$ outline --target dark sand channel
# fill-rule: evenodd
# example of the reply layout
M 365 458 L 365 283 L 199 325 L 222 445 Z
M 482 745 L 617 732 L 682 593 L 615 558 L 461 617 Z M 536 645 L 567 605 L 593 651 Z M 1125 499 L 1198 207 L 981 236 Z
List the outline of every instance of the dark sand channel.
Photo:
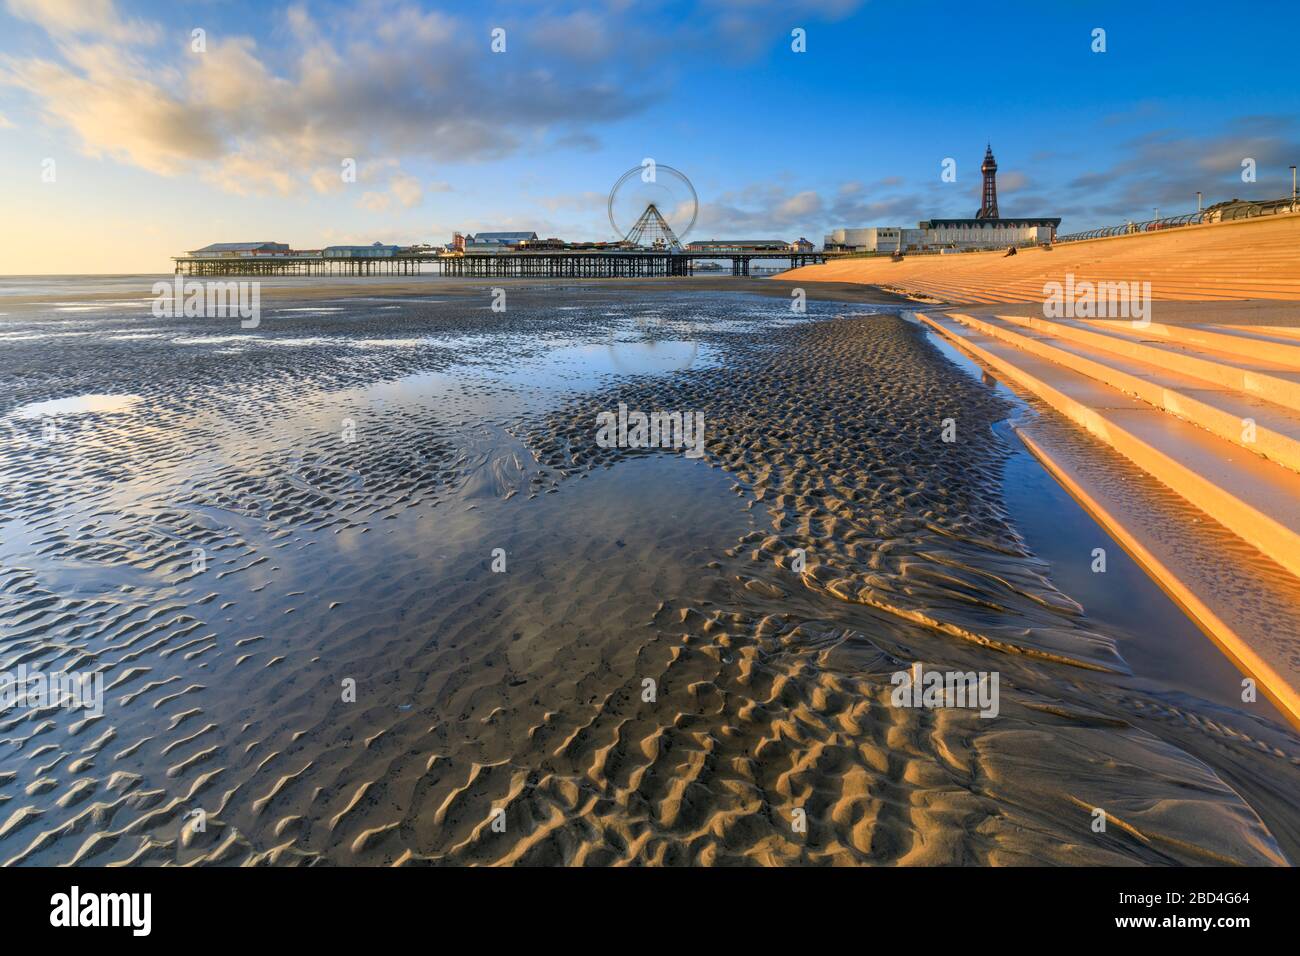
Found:
M 1168 631 L 1177 623 L 1159 608 L 1120 633 L 1114 606 L 1090 616 L 1054 572 L 1069 544 L 1045 561 L 1017 521 L 1016 492 L 1034 481 L 1000 423 L 1013 405 L 945 358 L 892 308 L 812 302 L 805 322 L 778 296 L 724 293 L 708 285 L 511 285 L 506 313 L 492 313 L 487 288 L 429 281 L 411 288 L 319 285 L 267 294 L 261 328 L 241 331 L 236 320 L 155 320 L 130 282 L 86 298 L 0 302 L 0 669 L 99 670 L 108 689 L 102 717 L 55 708 L 0 713 L 0 861 L 15 864 L 140 862 L 910 864 L 1291 862 L 1300 852 L 1300 742 L 1267 705 L 1233 705 L 1225 663 L 1170 667 L 1171 655 L 1203 653 L 1169 632 L 1144 643 L 1142 619 Z M 705 457 L 597 447 L 594 416 L 617 406 L 702 412 L 707 423 Z M 891 675 L 919 660 L 926 669 L 998 672 L 1000 713 L 891 706 Z M 1161 600 L 1133 582 L 1117 600 Z M 958 441 L 940 441 L 943 418 L 955 419 Z M 807 570 L 791 569 L 792 549 L 806 551 Z M 1095 807 L 1107 812 L 1106 832 L 1092 830 Z M 204 833 L 183 825 L 200 808 Z

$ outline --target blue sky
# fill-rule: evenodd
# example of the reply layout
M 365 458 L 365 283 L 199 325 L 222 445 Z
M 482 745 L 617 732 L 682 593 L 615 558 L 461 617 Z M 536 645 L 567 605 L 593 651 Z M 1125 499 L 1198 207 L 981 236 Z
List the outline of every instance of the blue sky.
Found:
M 0 0 L 0 200 L 8 220 L 0 238 L 0 272 L 164 271 L 170 254 L 215 241 L 270 239 L 310 248 L 332 242 L 446 242 L 452 230 L 529 229 L 566 238 L 611 238 L 604 198 L 618 176 L 647 156 L 686 172 L 701 198 L 695 237 L 821 237 L 838 226 L 911 225 L 924 217 L 974 215 L 984 144 L 991 140 L 999 162 L 1002 215 L 1062 216 L 1063 232 L 1194 209 L 1197 188 L 1211 201 L 1288 194 L 1291 164 L 1300 160 L 1298 96 L 1290 59 L 1273 40 L 1289 28 L 1287 6 L 1071 2 L 979 4 L 874 0 L 443 4 L 380 0 L 292 3 L 78 0 Z M 357 182 L 344 183 L 338 172 L 345 158 L 357 161 Z M 1241 161 L 1255 159 L 1258 182 L 1242 183 Z M 491 52 L 492 28 L 505 29 L 506 52 Z M 941 182 L 941 163 L 957 160 L 957 182 Z M 806 53 L 791 51 L 794 28 L 806 30 Z M 1093 29 L 1105 29 L 1106 52 L 1091 52 Z M 203 51 L 192 49 L 193 29 L 205 30 Z

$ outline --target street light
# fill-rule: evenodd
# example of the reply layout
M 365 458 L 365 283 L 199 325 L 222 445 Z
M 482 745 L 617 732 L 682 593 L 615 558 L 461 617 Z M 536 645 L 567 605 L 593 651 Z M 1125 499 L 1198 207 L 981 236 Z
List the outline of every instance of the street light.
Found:
M 1198 213 L 1202 211 L 1202 192 L 1197 190 L 1197 209 Z

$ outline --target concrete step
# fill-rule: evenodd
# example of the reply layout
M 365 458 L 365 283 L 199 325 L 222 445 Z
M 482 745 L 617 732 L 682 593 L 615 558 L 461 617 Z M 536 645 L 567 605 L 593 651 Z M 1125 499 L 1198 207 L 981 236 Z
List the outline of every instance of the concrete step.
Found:
M 1007 315 L 997 315 L 1000 319 L 1060 338 L 1166 368 L 1226 388 L 1246 393 L 1293 410 L 1300 410 L 1300 372 L 1282 363 L 1241 357 L 1200 346 L 1187 345 L 1180 342 L 1147 340 L 1142 329 L 1118 330 L 1124 323 L 1102 330 L 1082 321 Z
M 989 279 L 973 276 L 967 282 L 960 273 L 940 282 L 902 277 L 892 277 L 882 284 L 928 295 L 944 301 L 963 304 L 990 304 L 1041 301 L 1044 297 L 1042 281 L 1010 278 Z M 1237 283 L 1215 282 L 1211 283 L 1161 281 L 1152 288 L 1153 301 L 1232 301 L 1246 299 L 1300 299 L 1300 283 L 1293 289 L 1256 288 Z M 1096 279 L 1106 281 L 1104 275 L 1090 274 Z
M 1187 519 L 1200 513 L 1185 505 L 1180 508 L 1158 493 L 1153 494 L 1130 468 L 1116 467 L 1112 456 L 1074 441 L 1061 430 L 1071 426 L 1040 417 L 1017 423 L 1015 431 L 1025 445 L 1101 526 L 1117 540 L 1247 677 L 1252 677 L 1295 727 L 1300 728 L 1300 580 L 1239 541 L 1214 521 Z M 1097 468 L 1099 458 L 1107 463 Z
M 1060 339 L 1047 332 L 1010 323 L 999 318 L 950 313 L 951 317 L 1004 342 L 1088 376 L 1176 416 L 1248 451 L 1300 473 L 1300 412 L 1193 377 L 1170 371 L 1166 367 L 1133 359 L 1092 346 Z
M 1235 331 L 1241 329 L 1247 329 L 1256 334 L 1268 336 L 1280 341 L 1289 342 L 1300 341 L 1300 326 L 1255 325 L 1249 326 L 1228 325 L 1227 324 L 1206 326 L 1219 331 Z
M 1017 347 L 946 315 L 918 313 L 918 318 L 1012 382 L 1024 388 L 1112 447 L 1293 575 L 1300 577 L 1300 475 L 1271 463 L 1139 399 L 1130 397 L 1098 380 Z
M 1223 354 L 1280 365 L 1293 370 L 1300 370 L 1300 345 L 1292 338 L 1261 333 L 1250 327 L 1208 328 L 1191 325 L 1169 325 L 1153 322 L 1138 331 L 1130 321 L 1110 319 L 1084 320 L 1102 330 L 1145 339 L 1156 339 L 1193 347 L 1201 347 Z

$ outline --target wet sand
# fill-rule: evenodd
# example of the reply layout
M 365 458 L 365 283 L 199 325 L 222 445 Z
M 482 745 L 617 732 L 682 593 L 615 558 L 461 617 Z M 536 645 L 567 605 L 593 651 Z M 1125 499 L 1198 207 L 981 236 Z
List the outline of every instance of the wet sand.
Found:
M 999 426 L 1012 404 L 942 356 L 919 329 L 882 308 L 812 301 L 809 322 L 792 315 L 780 284 L 763 297 L 728 282 L 508 285 L 508 311 L 492 313 L 486 287 L 372 284 L 265 290 L 262 327 L 244 332 L 235 320 L 158 320 L 123 297 L 0 303 L 0 668 L 99 670 L 109 691 L 102 718 L 56 708 L 0 714 L 0 860 L 10 864 L 104 863 L 933 864 L 1287 863 L 1300 853 L 1300 741 L 1266 705 L 1231 704 L 1229 668 L 1197 685 L 1163 661 L 1183 651 L 1169 633 L 1120 634 L 1057 587 L 1049 564 L 1032 553 L 1007 503 L 1005 467 L 1017 452 Z M 595 415 L 618 406 L 700 412 L 707 422 L 705 456 L 597 446 Z M 891 676 L 919 661 L 926 669 L 998 672 L 1001 713 L 893 706 Z M 88 395 L 139 397 L 115 409 L 25 418 L 31 404 Z M 183 825 L 195 808 L 207 815 L 204 833 Z M 950 417 L 958 440 L 939 438 Z
M 587 289 L 633 296 L 648 293 L 655 296 L 666 291 L 733 294 L 737 293 L 789 299 L 794 288 L 804 289 L 809 299 L 820 301 L 894 305 L 912 303 L 913 299 L 881 288 L 850 282 L 799 283 L 779 274 L 768 277 L 741 277 L 706 275 L 679 278 L 586 280 L 521 278 L 449 279 L 430 274 L 408 277 L 333 278 L 326 280 L 315 277 L 274 277 L 261 279 L 261 295 L 269 301 L 288 300 L 310 301 L 397 296 L 407 298 L 430 294 L 449 299 L 478 299 L 490 288 L 550 290 Z M 0 277 L 0 300 L 6 309 L 21 310 L 56 308 L 83 309 L 98 304 L 126 301 L 128 295 L 143 299 L 154 282 L 174 283 L 173 274 L 74 277 L 86 287 L 76 292 L 75 301 L 63 302 L 70 297 L 60 289 L 61 276 Z M 235 281 L 245 277 L 223 277 Z

